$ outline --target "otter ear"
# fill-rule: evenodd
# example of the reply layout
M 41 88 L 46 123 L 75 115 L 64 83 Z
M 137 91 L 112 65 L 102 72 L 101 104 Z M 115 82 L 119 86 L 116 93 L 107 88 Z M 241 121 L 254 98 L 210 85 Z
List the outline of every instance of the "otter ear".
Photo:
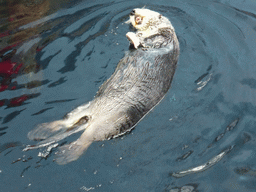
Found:
M 159 19 L 161 19 L 162 15 L 163 14 L 159 14 Z

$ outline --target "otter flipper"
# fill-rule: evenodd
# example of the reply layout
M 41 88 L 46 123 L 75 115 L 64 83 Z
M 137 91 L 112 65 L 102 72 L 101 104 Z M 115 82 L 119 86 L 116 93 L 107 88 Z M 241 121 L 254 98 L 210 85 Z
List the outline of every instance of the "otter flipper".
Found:
M 48 146 L 59 141 L 64 139 L 69 136 L 75 133 L 82 131 L 86 129 L 88 125 L 87 124 L 85 125 L 75 127 L 72 129 L 64 129 L 55 134 L 55 135 L 48 138 L 42 141 L 41 141 L 35 145 L 31 146 L 29 145 L 24 149 L 22 150 L 26 151 L 29 150 L 43 147 Z
M 63 130 L 68 129 L 68 128 L 63 120 L 57 120 L 59 121 L 55 121 L 48 123 L 44 123 L 39 125 L 33 130 L 28 133 L 28 138 L 31 140 L 42 140 L 47 138 L 55 134 L 61 130 Z
M 39 125 L 33 130 L 28 133 L 28 138 L 31 140 L 41 140 L 46 139 L 53 136 L 53 135 L 63 133 L 67 131 L 68 130 L 72 129 L 77 126 L 87 122 L 89 118 L 88 117 L 89 112 L 88 111 L 90 104 L 90 102 L 78 107 L 66 115 L 66 116 L 63 120 L 59 120 L 47 123 L 44 123 Z
M 59 150 L 56 154 L 56 162 L 61 165 L 63 165 L 76 160 L 83 154 L 86 149 L 90 146 L 94 139 L 93 138 L 93 130 L 89 128 L 88 129 L 84 131 L 80 138 L 75 141 L 65 145 L 59 148 Z

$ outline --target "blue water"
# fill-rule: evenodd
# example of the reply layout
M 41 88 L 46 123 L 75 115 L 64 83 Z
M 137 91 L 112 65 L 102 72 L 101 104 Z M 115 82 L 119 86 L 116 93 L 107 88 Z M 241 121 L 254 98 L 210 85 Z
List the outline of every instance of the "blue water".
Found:
M 256 1 L 248 0 L 172 0 L 105 1 L 101 0 L 91 1 L 80 0 L 74 1 L 61 0 L 15 1 L 0 1 L 0 107 L 0 191 L 6 192 L 25 191 L 38 192 L 113 191 L 204 191 L 233 192 L 256 191 L 256 62 Z M 23 151 L 26 146 L 37 143 L 28 139 L 26 134 L 38 124 L 59 119 L 76 107 L 93 99 L 99 87 L 113 72 L 118 62 L 123 56 L 129 45 L 125 35 L 131 28 L 124 23 L 128 18 L 129 12 L 134 8 L 143 6 L 161 13 L 170 19 L 176 31 L 180 43 L 181 51 L 178 65 L 171 88 L 163 101 L 137 125 L 131 133 L 121 137 L 107 141 L 93 143 L 82 157 L 76 161 L 64 166 L 57 165 L 54 161 L 55 147 L 45 159 L 39 154 L 47 154 L 47 148 Z M 192 169 L 204 165 L 205 169 L 193 172 Z M 75 140 L 79 134 L 65 140 L 66 143 Z

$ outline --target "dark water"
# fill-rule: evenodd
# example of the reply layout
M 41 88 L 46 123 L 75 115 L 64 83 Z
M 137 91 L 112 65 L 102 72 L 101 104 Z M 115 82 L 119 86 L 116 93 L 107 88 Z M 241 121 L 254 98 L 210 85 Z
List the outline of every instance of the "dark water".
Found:
M 63 0 L 51 1 L 47 0 L 29 1 L 24 0 L 16 1 L 2 0 L 0 4 L 0 84 L 0 118 L 1 122 L 0 133 L 0 190 L 4 192 L 23 191 L 39 192 L 74 191 L 203 191 L 235 192 L 256 191 L 256 32 L 256 0 L 220 0 L 210 1 L 188 0 L 170 1 L 166 0 L 150 1 L 71 1 Z M 128 25 L 124 24 L 131 9 L 145 6 L 159 12 L 170 19 L 176 30 L 180 43 L 181 51 L 180 58 L 172 86 L 165 98 L 156 108 L 141 121 L 131 133 L 119 138 L 102 142 L 95 142 L 80 159 L 65 166 L 60 166 L 53 162 L 55 149 L 44 159 L 40 155 L 47 155 L 47 147 L 26 152 L 22 151 L 27 144 L 36 144 L 27 139 L 27 133 L 40 123 L 57 120 L 76 107 L 92 99 L 99 87 L 113 72 L 118 62 L 128 48 L 128 42 L 124 34 L 130 30 Z M 79 134 L 65 140 L 69 142 L 77 138 Z

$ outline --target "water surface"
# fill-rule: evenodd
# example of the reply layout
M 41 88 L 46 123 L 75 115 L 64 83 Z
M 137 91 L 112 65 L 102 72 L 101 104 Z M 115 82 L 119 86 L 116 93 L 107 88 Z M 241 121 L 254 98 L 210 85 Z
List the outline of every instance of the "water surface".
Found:
M 0 91 L 0 187 L 2 191 L 41 191 L 45 192 L 68 191 L 210 191 L 228 192 L 256 191 L 256 130 L 256 64 L 256 2 L 251 0 L 216 0 L 142 1 L 87 1 L 83 0 L 71 1 L 63 0 L 51 1 L 47 0 L 29 1 L 4 1 L 0 1 L 0 78 L 1 84 Z M 55 149 L 49 150 L 45 148 L 22 152 L 27 144 L 36 144 L 27 139 L 27 133 L 38 124 L 59 119 L 77 106 L 92 100 L 99 87 L 113 72 L 118 62 L 123 56 L 129 45 L 125 35 L 131 28 L 124 23 L 128 18 L 129 12 L 134 8 L 143 6 L 161 13 L 170 19 L 175 29 L 180 42 L 181 52 L 177 70 L 170 90 L 163 101 L 137 125 L 131 133 L 119 138 L 101 142 L 94 142 L 80 159 L 65 166 L 60 166 L 53 162 Z M 63 141 L 69 142 L 77 138 L 79 134 Z

